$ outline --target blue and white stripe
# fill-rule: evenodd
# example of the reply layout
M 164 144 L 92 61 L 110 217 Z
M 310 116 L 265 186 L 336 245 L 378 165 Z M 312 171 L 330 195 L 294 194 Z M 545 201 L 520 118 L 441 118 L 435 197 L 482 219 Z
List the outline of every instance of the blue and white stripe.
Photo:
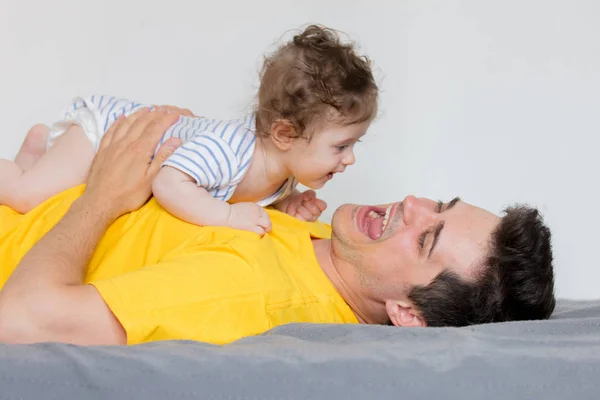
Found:
M 187 117 L 183 116 L 164 133 L 159 145 L 173 137 L 179 138 L 184 144 L 163 164 L 178 169 L 192 177 L 198 185 L 203 187 L 216 198 L 226 201 L 230 199 L 249 167 L 255 147 L 255 117 L 249 116 L 232 120 L 218 120 L 201 117 Z M 67 113 L 71 113 L 80 108 L 86 108 L 94 114 L 99 130 L 104 134 L 120 115 L 127 116 L 144 107 L 143 104 L 110 96 L 100 96 L 96 95 L 86 98 L 77 98 Z

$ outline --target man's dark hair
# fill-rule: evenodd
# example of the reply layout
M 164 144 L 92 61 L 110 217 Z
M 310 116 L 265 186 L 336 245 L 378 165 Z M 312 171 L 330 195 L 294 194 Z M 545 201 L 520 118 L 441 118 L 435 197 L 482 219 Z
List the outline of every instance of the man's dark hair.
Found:
M 537 209 L 521 205 L 517 205 L 504 210 L 506 214 L 492 234 L 488 252 L 481 266 L 481 271 L 473 283 L 448 270 L 441 273 L 427 286 L 416 286 L 411 289 L 408 297 L 421 313 L 428 326 L 462 326 L 485 323 L 518 320 L 533 320 L 549 318 L 555 308 L 553 261 L 550 232 Z

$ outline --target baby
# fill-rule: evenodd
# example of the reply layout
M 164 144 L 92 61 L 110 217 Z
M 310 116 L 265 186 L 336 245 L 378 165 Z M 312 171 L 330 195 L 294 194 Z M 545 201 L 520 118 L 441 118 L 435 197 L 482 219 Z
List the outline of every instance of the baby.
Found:
M 163 207 L 178 218 L 197 225 L 227 226 L 263 234 L 270 230 L 270 221 L 263 207 L 269 205 L 303 220 L 317 220 L 326 205 L 310 190 L 300 194 L 296 188 L 298 183 L 313 189 L 319 189 L 336 174 L 355 162 L 353 147 L 366 132 L 377 111 L 378 91 L 368 59 L 357 54 L 352 44 L 342 43 L 336 32 L 324 27 L 311 25 L 264 60 L 258 94 L 258 106 L 253 114 L 242 118 L 224 121 L 184 115 L 166 131 L 160 144 L 174 136 L 184 142 L 164 163 L 153 183 L 153 195 Z M 0 202 L 23 214 L 58 192 L 85 182 L 87 172 L 103 135 L 121 115 L 128 116 L 146 106 L 138 103 L 109 96 L 92 96 L 88 98 L 76 98 L 63 120 L 53 125 L 48 136 L 47 151 L 34 162 L 0 160 Z M 34 133 L 40 136 L 43 127 L 37 126 Z

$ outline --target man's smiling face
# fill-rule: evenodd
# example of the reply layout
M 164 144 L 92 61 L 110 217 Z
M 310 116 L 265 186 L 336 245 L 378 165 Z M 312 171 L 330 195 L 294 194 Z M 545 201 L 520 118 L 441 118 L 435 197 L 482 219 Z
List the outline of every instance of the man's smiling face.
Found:
M 332 250 L 335 257 L 351 267 L 342 272 L 372 295 L 373 299 L 382 301 L 393 300 L 405 300 L 409 289 L 415 285 L 427 285 L 441 272 L 448 269 L 470 281 L 474 278 L 476 264 L 484 257 L 493 231 L 500 221 L 499 217 L 487 211 L 463 202 L 456 198 L 448 202 L 436 202 L 432 200 L 408 196 L 399 203 L 375 206 L 342 205 L 335 213 L 332 220 Z

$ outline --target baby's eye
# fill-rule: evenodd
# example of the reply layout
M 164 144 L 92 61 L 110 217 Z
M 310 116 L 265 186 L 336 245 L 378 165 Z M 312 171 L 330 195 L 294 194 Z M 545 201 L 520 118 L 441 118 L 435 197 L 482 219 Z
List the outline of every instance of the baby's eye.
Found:
M 348 145 L 342 145 L 340 146 L 336 146 L 336 149 L 341 152 L 342 151 L 346 149 L 347 147 L 348 149 Z

